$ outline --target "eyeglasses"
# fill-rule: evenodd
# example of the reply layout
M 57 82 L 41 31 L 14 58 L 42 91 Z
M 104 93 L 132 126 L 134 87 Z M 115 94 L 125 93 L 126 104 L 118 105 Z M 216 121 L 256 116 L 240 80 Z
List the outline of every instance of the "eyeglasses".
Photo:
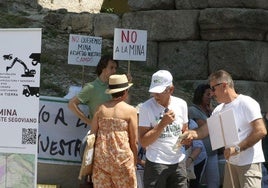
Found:
M 219 84 L 215 84 L 214 86 L 211 86 L 211 89 L 214 93 L 216 89 L 214 88 L 222 84 L 224 83 L 217 83 Z

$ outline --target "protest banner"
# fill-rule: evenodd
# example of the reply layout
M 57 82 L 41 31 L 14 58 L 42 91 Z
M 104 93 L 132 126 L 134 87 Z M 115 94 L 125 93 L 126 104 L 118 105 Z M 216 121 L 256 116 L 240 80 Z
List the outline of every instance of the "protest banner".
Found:
M 224 112 L 210 116 L 207 120 L 209 133 L 211 142 L 212 150 L 215 150 L 225 146 L 231 146 L 238 142 L 239 140 L 236 124 L 233 112 L 232 110 L 226 110 Z
M 235 117 L 232 109 L 228 109 L 228 110 L 221 112 L 217 114 L 214 114 L 207 119 L 209 133 L 212 149 L 213 150 L 220 149 L 218 148 L 224 147 L 228 147 L 233 146 L 239 142 L 239 139 L 238 132 L 235 120 Z M 230 165 L 230 162 L 226 159 L 227 169 L 229 171 L 232 187 L 235 187 L 232 173 Z
M 115 28 L 114 31 L 114 41 L 113 58 L 116 60 L 140 61 L 146 61 L 147 43 L 147 31 L 143 30 L 139 30 L 125 29 Z
M 61 98 L 55 97 L 50 97 L 42 96 L 40 99 L 39 120 L 38 151 L 38 159 L 40 163 L 60 164 L 73 165 L 80 165 L 81 163 L 80 145 L 84 136 L 88 131 L 89 127 L 78 118 L 69 110 L 68 105 L 68 99 Z M 88 114 L 88 109 L 86 105 L 81 105 L 80 108 L 86 114 Z
M 101 37 L 97 37 L 81 35 L 70 34 L 69 39 L 68 61 L 68 64 L 80 65 L 91 66 L 96 66 L 98 63 L 101 57 L 102 38 Z

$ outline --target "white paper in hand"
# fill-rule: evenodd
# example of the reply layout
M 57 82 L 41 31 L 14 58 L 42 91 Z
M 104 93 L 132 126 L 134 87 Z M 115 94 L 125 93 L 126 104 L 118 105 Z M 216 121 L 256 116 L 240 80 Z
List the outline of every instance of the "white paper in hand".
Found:
M 207 121 L 209 133 L 212 149 L 212 151 L 225 146 L 229 146 L 233 145 L 239 141 L 238 133 L 234 115 L 232 109 L 223 112 L 219 114 L 214 115 L 208 118 Z

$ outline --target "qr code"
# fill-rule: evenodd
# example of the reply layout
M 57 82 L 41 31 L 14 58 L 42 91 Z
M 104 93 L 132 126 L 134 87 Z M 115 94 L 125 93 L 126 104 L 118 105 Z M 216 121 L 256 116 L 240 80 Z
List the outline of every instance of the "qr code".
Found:
M 36 144 L 36 141 L 37 129 L 30 128 L 26 129 L 28 128 L 23 128 L 22 131 L 22 144 Z

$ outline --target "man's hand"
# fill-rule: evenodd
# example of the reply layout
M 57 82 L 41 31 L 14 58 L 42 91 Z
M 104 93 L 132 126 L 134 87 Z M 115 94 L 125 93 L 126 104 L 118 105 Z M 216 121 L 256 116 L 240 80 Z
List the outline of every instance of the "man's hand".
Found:
M 208 136 L 208 132 L 209 133 L 207 124 L 205 124 L 200 127 L 196 129 L 191 130 L 187 130 L 182 134 L 183 138 L 181 142 L 182 144 L 187 145 L 193 141 L 191 140 L 203 139 Z
M 175 119 L 175 114 L 173 110 L 168 110 L 163 116 L 161 120 L 161 124 L 162 123 L 167 126 L 168 125 L 172 123 Z
M 188 130 L 186 131 L 180 136 L 182 140 L 181 139 L 181 144 L 186 145 L 191 145 L 192 141 L 193 140 L 197 138 L 197 134 L 195 130 Z
M 230 148 L 226 148 L 224 151 L 224 156 L 226 160 L 229 160 L 230 157 L 239 154 L 235 151 L 235 147 L 228 147 Z

